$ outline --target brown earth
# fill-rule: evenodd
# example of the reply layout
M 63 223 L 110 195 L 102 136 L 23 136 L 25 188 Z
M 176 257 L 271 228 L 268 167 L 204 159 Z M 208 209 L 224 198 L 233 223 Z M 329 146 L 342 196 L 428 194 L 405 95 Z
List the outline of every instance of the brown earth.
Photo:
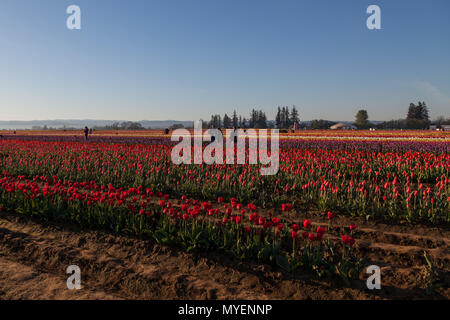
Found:
M 157 245 L 149 241 L 97 231 L 86 231 L 70 225 L 43 222 L 11 214 L 2 214 L 0 221 L 0 299 L 448 299 L 450 295 L 449 257 L 450 233 L 448 229 L 422 226 L 394 225 L 364 221 L 358 218 L 338 217 L 333 223 L 336 236 L 351 222 L 356 222 L 358 226 L 355 236 L 357 240 L 356 249 L 359 255 L 367 258 L 368 264 L 375 264 L 381 267 L 382 290 L 367 290 L 364 279 L 368 276 L 363 273 L 360 281 L 353 281 L 348 287 L 338 280 L 321 279 L 312 274 L 304 273 L 289 274 L 276 267 L 249 262 L 240 262 L 218 254 L 188 254 L 180 250 Z M 426 293 L 427 267 L 422 253 L 426 250 L 434 260 L 438 271 L 440 287 L 431 294 Z M 69 275 L 65 272 L 68 265 L 78 265 L 81 269 L 82 290 L 67 290 L 66 282 Z M 316 222 L 327 224 L 326 217 L 308 214 L 309 218 Z M 299 217 L 297 212 L 296 221 L 305 217 Z

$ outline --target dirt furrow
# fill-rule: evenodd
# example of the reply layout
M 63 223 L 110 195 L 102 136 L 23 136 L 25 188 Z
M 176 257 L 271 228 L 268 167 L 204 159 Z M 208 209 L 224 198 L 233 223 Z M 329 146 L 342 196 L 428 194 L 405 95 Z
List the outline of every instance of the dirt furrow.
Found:
M 317 299 L 363 299 L 406 298 L 430 298 L 423 288 L 424 265 L 411 258 L 423 248 L 382 243 L 381 247 L 374 241 L 368 245 L 369 261 L 379 263 L 382 267 L 384 288 L 379 291 L 368 291 L 364 281 L 354 281 L 349 288 L 339 281 L 318 278 L 310 274 L 288 274 L 273 266 L 250 262 L 242 263 L 217 254 L 187 254 L 181 250 L 160 246 L 148 241 L 96 231 L 86 231 L 67 224 L 46 223 L 8 213 L 0 218 L 0 265 L 2 269 L 0 285 L 0 298 L 13 299 L 25 298 L 36 299 L 121 299 Z M 68 290 L 65 285 L 68 276 L 65 272 L 68 265 L 77 265 L 81 268 L 82 290 Z M 448 288 L 432 297 L 444 298 L 449 296 Z M 405 250 L 403 259 L 398 254 L 399 250 Z M 393 258 L 389 258 L 390 254 L 382 250 L 390 250 Z

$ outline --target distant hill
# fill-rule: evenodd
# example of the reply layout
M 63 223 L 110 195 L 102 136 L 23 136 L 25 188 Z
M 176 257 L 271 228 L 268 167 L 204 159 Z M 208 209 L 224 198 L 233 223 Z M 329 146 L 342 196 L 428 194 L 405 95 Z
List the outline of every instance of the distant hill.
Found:
M 116 122 L 121 123 L 125 121 L 123 120 L 70 120 L 59 119 L 55 120 L 44 120 L 22 121 L 0 121 L 0 129 L 31 129 L 34 127 L 44 127 L 60 129 L 65 128 L 81 129 L 86 126 L 90 127 L 101 127 L 111 125 Z M 164 120 L 144 120 L 138 121 L 145 129 L 162 129 L 167 128 L 175 124 L 181 124 L 185 127 L 193 127 L 193 121 Z
M 58 119 L 56 120 L 44 120 L 22 121 L 0 121 L 0 130 L 5 129 L 9 130 L 16 129 L 31 129 L 34 127 L 44 127 L 56 129 L 61 129 L 65 128 L 70 129 L 81 129 L 88 125 L 88 128 L 109 126 L 115 123 L 121 123 L 126 121 L 124 120 L 92 120 L 88 119 L 84 120 L 76 120 Z M 138 121 L 145 129 L 163 129 L 168 128 L 175 124 L 181 124 L 185 127 L 193 127 L 193 121 L 163 120 L 142 120 Z M 303 125 L 310 126 L 312 121 L 301 121 L 300 124 Z M 353 124 L 353 121 L 332 121 L 336 123 L 341 122 L 349 124 Z M 373 124 L 376 125 L 384 121 L 369 121 Z M 276 125 L 274 120 L 268 120 L 268 124 Z
M 175 124 L 181 124 L 185 127 L 193 127 L 193 121 L 187 121 L 167 120 L 154 120 L 152 121 L 146 120 L 142 121 L 138 121 L 142 124 L 143 127 L 147 128 L 158 129 L 162 129 L 167 128 Z

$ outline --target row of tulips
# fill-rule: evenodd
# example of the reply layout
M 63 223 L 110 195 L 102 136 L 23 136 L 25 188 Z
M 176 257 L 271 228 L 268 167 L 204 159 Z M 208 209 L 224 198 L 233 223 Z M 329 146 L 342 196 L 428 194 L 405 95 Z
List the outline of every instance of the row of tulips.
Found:
M 389 139 L 384 136 L 377 137 L 369 136 L 370 140 L 364 140 L 364 134 L 362 137 L 344 136 L 331 136 L 325 135 L 321 138 L 316 136 L 318 134 L 313 132 L 314 136 L 280 136 L 280 146 L 285 149 L 315 149 L 338 150 L 361 150 L 379 152 L 430 152 L 440 154 L 450 152 L 450 146 L 449 135 L 442 137 L 428 137 L 426 141 L 412 138 L 407 136 L 403 139 L 398 133 Z M 130 133 L 119 134 L 117 131 L 115 134 L 107 135 L 102 132 L 91 136 L 88 141 L 98 143 L 114 143 L 137 144 L 151 144 L 168 145 L 173 146 L 177 142 L 172 142 L 169 135 L 138 135 Z M 46 133 L 41 135 L 33 134 L 6 135 L 1 139 L 19 141 L 64 142 L 84 142 L 84 136 L 78 133 L 72 134 L 59 134 L 55 133 L 51 134 Z
M 0 141 L 0 169 L 15 175 L 57 177 L 65 181 L 94 181 L 103 185 L 113 184 L 123 188 L 145 186 L 175 196 L 187 195 L 193 198 L 211 200 L 220 197 L 227 199 L 235 198 L 242 203 L 252 203 L 267 208 L 279 207 L 283 203 L 289 203 L 295 208 L 309 206 L 319 210 L 339 212 L 374 219 L 406 220 L 412 222 L 430 222 L 435 224 L 450 223 L 450 181 L 449 177 L 450 157 L 449 153 L 407 152 L 386 152 L 309 149 L 280 149 L 280 171 L 275 176 L 260 176 L 260 165 L 174 165 L 170 159 L 171 146 L 163 144 L 117 144 L 25 141 Z
M 271 263 L 292 272 L 299 269 L 312 271 L 321 276 L 339 276 L 346 280 L 358 277 L 364 265 L 363 261 L 352 254 L 352 247 L 355 242 L 352 233 L 356 226 L 351 224 L 348 231 L 340 240 L 335 234 L 327 234 L 327 227 L 323 226 L 314 227 L 310 220 L 297 223 L 290 223 L 269 213 L 263 214 L 257 206 L 251 203 L 245 206 L 234 197 L 227 202 L 221 197 L 212 202 L 194 200 L 185 195 L 174 199 L 165 194 L 140 186 L 128 188 L 116 188 L 112 185 L 98 185 L 94 181 L 84 182 L 64 181 L 55 177 L 35 176 L 29 179 L 23 175 L 12 175 L 4 171 L 0 179 L 0 210 L 51 220 L 75 223 L 88 228 L 98 228 L 152 239 L 161 244 L 183 247 L 187 252 L 199 250 L 221 252 L 243 260 L 256 260 L 267 263 Z M 285 203 L 281 209 L 285 212 L 292 210 L 292 205 Z

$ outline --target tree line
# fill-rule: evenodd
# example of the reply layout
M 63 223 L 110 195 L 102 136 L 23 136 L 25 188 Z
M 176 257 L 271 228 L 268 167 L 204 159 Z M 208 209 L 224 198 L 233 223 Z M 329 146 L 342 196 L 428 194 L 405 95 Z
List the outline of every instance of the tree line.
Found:
M 114 123 L 110 125 L 100 126 L 94 126 L 95 131 L 96 130 L 143 130 L 145 129 L 142 125 L 141 123 L 132 121 L 125 121 L 120 123 L 118 122 L 114 122 Z
M 275 123 L 268 121 L 265 111 L 252 109 L 248 118 L 242 116 L 237 114 L 235 109 L 230 117 L 226 112 L 222 118 L 221 115 L 217 114 L 212 115 L 209 122 L 204 123 L 205 128 L 256 128 L 262 129 L 267 128 L 271 128 L 275 125 L 278 129 L 284 129 L 291 128 L 294 123 L 299 123 L 299 113 L 296 107 L 294 105 L 291 110 L 288 106 L 278 107 Z
M 234 111 L 231 117 L 226 114 L 222 117 L 218 114 L 211 115 L 211 121 L 203 123 L 204 128 L 265 128 L 270 128 L 275 127 L 281 129 L 291 129 L 296 122 L 299 128 L 322 129 L 327 129 L 338 122 L 321 119 L 316 119 L 309 122 L 300 123 L 300 117 L 296 106 L 289 107 L 285 106 L 283 107 L 278 107 L 275 119 L 275 121 L 268 121 L 264 111 L 252 109 L 249 118 L 243 117 Z M 369 115 L 367 110 L 362 109 L 357 112 L 353 124 L 359 129 L 367 129 L 371 128 L 382 129 L 427 129 L 432 123 L 438 126 L 443 125 L 450 124 L 450 118 L 438 117 L 433 123 L 429 118 L 429 111 L 425 102 L 419 102 L 416 104 L 410 103 L 405 119 L 392 120 L 374 124 L 369 121 Z
M 416 103 L 418 104 L 410 103 L 407 114 L 405 119 L 392 120 L 384 122 L 376 126 L 381 129 L 425 129 L 429 128 L 430 124 L 432 123 L 429 118 L 429 113 L 428 108 L 425 102 L 420 102 Z

